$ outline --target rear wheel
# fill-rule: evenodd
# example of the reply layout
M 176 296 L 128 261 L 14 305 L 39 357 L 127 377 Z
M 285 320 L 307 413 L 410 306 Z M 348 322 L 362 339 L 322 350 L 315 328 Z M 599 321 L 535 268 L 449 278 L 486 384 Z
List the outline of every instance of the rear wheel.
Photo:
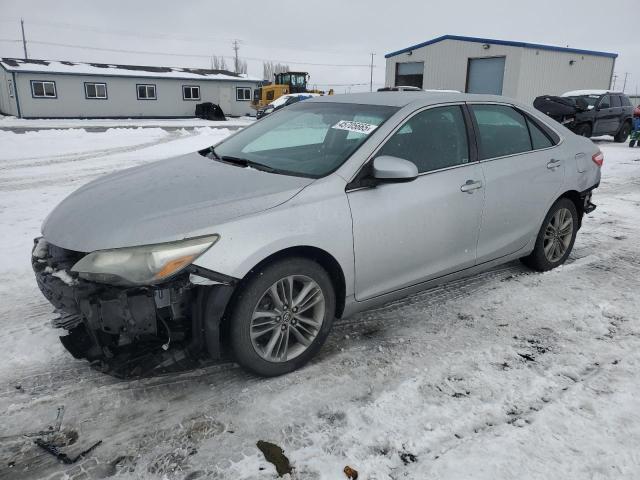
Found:
M 335 313 L 335 294 L 329 275 L 318 263 L 304 258 L 290 258 L 270 264 L 256 271 L 243 287 L 235 301 L 230 320 L 230 342 L 237 362 L 247 370 L 262 376 L 275 376 L 290 372 L 304 365 L 318 352 L 330 331 Z
M 564 263 L 572 250 L 577 232 L 579 220 L 575 204 L 567 198 L 561 198 L 552 206 L 547 215 L 538 234 L 533 252 L 528 256 L 522 259 L 523 263 L 533 269 L 540 271 L 550 270 Z
M 619 132 L 614 136 L 614 141 L 618 143 L 624 143 L 627 139 L 629 136 L 631 132 L 631 125 L 628 121 L 623 124 L 623 125 Z
M 576 127 L 575 132 L 577 135 L 589 138 L 592 136 L 592 129 L 590 125 L 585 123 L 586 124 L 581 124 Z

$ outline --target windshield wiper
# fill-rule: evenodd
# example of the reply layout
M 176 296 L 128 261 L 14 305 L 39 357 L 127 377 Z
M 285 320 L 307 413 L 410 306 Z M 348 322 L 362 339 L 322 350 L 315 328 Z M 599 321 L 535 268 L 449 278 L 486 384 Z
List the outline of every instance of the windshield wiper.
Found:
M 244 167 L 251 167 L 260 170 L 273 173 L 276 172 L 276 169 L 266 165 L 243 158 L 231 156 L 224 155 L 219 157 L 212 148 L 212 153 L 216 158 L 225 162 Z

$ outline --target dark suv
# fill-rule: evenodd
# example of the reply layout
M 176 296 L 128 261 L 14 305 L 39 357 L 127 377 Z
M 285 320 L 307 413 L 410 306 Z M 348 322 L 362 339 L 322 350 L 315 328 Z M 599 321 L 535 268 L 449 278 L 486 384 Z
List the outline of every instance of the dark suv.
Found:
M 577 105 L 583 107 L 577 109 L 573 123 L 565 125 L 579 135 L 587 137 L 606 135 L 613 135 L 616 142 L 625 142 L 632 129 L 632 121 L 634 108 L 629 98 L 624 93 L 616 92 L 592 90 L 584 90 L 564 93 L 562 97 L 574 100 Z

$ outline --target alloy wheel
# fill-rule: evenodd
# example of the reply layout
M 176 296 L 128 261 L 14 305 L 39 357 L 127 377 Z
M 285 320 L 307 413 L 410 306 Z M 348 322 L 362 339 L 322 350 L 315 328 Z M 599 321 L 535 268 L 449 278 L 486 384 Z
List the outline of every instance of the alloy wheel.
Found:
M 571 242 L 573 234 L 573 217 L 570 211 L 566 208 L 559 208 L 551 218 L 546 226 L 543 241 L 543 247 L 545 255 L 548 261 L 554 263 L 558 262 L 565 254 Z
M 291 275 L 277 281 L 265 291 L 255 307 L 251 318 L 250 329 L 250 337 L 254 349 L 261 358 L 270 362 L 284 362 L 295 358 L 303 353 L 313 342 L 320 332 L 324 320 L 326 304 L 325 298 L 321 288 L 313 279 L 302 275 Z

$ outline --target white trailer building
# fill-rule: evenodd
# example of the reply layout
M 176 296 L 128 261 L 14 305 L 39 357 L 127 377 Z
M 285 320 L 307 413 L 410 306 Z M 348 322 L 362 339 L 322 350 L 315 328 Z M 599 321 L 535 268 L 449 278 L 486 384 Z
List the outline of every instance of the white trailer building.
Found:
M 471 93 L 483 93 L 504 95 L 529 104 L 535 97 L 546 94 L 559 95 L 567 91 L 581 89 L 609 89 L 617 54 L 612 53 L 482 38 L 446 35 L 393 52 L 386 55 L 386 86 L 410 85 L 426 89 L 450 89 Z
M 260 80 L 228 71 L 187 68 L 122 65 L 6 58 L 1 58 L 0 63 L 0 113 L 25 118 L 139 118 L 143 117 L 166 118 L 194 117 L 195 105 L 204 102 L 218 104 L 226 115 L 240 116 L 256 112 L 250 107 L 254 89 L 260 84 Z

